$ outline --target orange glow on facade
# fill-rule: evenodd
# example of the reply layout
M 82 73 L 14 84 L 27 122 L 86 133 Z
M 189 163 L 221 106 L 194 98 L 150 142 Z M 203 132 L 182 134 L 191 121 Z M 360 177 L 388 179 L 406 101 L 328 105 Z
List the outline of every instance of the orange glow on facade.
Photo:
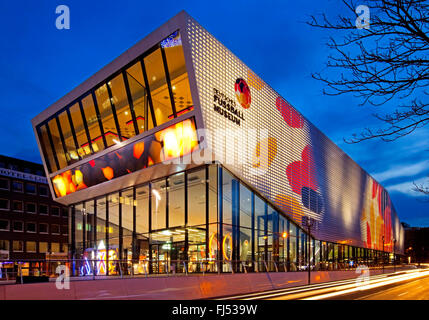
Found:
M 139 159 L 141 159 L 140 158 L 144 151 L 144 142 L 137 142 L 133 147 L 133 154 L 134 158 Z
M 277 153 L 277 140 L 271 136 L 270 138 L 264 139 L 258 142 L 255 149 L 252 159 L 252 166 L 256 168 L 260 168 L 266 170 L 270 167 Z
M 224 259 L 227 261 L 231 261 L 232 257 L 232 238 L 230 233 L 229 233 L 223 237 L 222 246 L 222 250 Z M 230 251 L 229 257 L 228 254 L 228 248 Z M 228 243 L 227 245 L 227 241 L 228 239 Z
M 104 176 L 107 180 L 111 180 L 114 176 L 114 172 L 112 168 L 110 167 L 104 167 L 106 168 L 102 168 L 102 171 Z
M 195 127 L 194 123 L 190 120 L 185 120 L 185 121 L 178 123 L 159 132 L 159 140 L 164 143 L 162 157 L 163 155 L 163 160 L 168 160 L 182 156 L 191 152 L 198 146 L 198 141 Z

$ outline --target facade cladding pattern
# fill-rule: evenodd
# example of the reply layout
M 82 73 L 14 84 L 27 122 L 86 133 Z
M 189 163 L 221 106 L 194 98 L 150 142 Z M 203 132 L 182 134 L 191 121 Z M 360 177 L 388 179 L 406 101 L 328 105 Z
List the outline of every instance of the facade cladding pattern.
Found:
M 237 129 L 237 123 L 214 112 L 213 100 L 217 100 L 215 90 L 223 92 L 233 100 L 236 90 L 233 84 L 239 79 L 245 79 L 250 90 L 251 103 L 242 109 L 244 120 L 240 121 L 242 135 L 236 134 L 237 139 L 234 143 L 243 143 L 247 129 L 259 128 L 268 130 L 268 137 L 259 139 L 260 145 L 265 145 L 268 169 L 265 175 L 254 175 L 251 170 L 258 166 L 252 158 L 258 151 L 259 146 L 249 150 L 236 148 L 234 158 L 249 155 L 240 165 L 232 165 L 233 170 L 242 176 L 296 221 L 301 224 L 301 217 L 307 215 L 320 221 L 320 226 L 315 234 L 318 238 L 335 242 L 382 250 L 384 237 L 384 250 L 392 251 L 393 239 L 397 239 L 397 250 L 403 251 L 403 230 L 387 191 L 276 92 L 264 82 L 242 62 L 194 20 L 189 17 L 187 27 L 190 40 L 200 102 L 206 127 L 213 131 L 218 128 Z M 232 139 L 228 135 L 224 141 L 215 141 L 222 146 L 216 150 L 228 149 L 228 140 Z
M 147 261 L 176 260 L 200 261 L 206 259 L 253 261 L 284 259 L 287 270 L 298 270 L 308 258 L 308 236 L 302 227 L 305 217 L 317 220 L 317 228 L 312 232 L 310 256 L 313 263 L 375 261 L 382 251 L 399 253 L 403 252 L 403 231 L 388 193 L 371 177 L 287 102 L 185 12 L 181 12 L 172 19 L 34 119 L 33 124 L 52 191 L 57 201 L 72 206 L 70 254 L 76 258 L 95 258 L 112 262 L 116 259 L 138 261 L 135 272 Z M 164 161 L 209 150 L 210 164 L 177 164 Z M 98 267 L 97 273 L 115 273 L 112 264 Z M 163 263 L 153 262 L 150 272 L 162 272 Z M 227 130 L 226 134 L 212 134 L 220 129 Z M 195 131 L 204 128 L 211 133 Z M 89 267 L 79 269 L 90 273 Z

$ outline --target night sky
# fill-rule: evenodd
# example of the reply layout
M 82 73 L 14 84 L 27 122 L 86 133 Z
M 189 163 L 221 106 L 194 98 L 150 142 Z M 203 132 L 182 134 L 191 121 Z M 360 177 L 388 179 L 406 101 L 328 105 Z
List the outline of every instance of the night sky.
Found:
M 322 90 L 325 85 L 311 78 L 311 73 L 321 71 L 331 76 L 336 75 L 324 67 L 329 52 L 325 45 L 330 31 L 315 29 L 305 24 L 311 14 L 325 13 L 331 16 L 346 12 L 341 5 L 341 1 L 191 1 L 71 1 L 66 2 L 45 0 L 41 1 L 1 1 L 0 6 L 0 47 L 0 79 L 2 115 L 0 119 L 0 153 L 41 163 L 40 157 L 31 125 L 31 119 L 176 14 L 184 9 L 255 72 L 313 123 L 369 173 L 388 189 L 401 221 L 417 226 L 429 226 L 429 202 L 424 202 L 424 198 L 412 191 L 412 182 L 424 181 L 429 174 L 429 126 L 394 142 L 369 141 L 351 145 L 343 142 L 343 138 L 347 138 L 365 127 L 380 125 L 370 114 L 389 110 L 401 101 L 395 100 L 388 106 L 378 108 L 367 106 L 359 107 L 359 100 L 351 95 L 332 97 L 323 95 Z M 55 26 L 55 8 L 63 3 L 69 6 L 71 15 L 71 30 L 58 30 Z

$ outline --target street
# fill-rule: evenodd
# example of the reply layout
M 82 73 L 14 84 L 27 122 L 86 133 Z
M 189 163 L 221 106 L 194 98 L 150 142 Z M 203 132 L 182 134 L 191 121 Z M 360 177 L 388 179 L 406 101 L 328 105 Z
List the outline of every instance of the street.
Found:
M 385 274 L 372 276 L 364 282 L 360 282 L 355 279 L 344 280 L 291 288 L 251 294 L 239 296 L 228 297 L 227 299 L 249 300 L 347 300 L 425 300 L 429 299 L 429 271 L 426 269 L 418 269 L 399 272 L 392 274 Z

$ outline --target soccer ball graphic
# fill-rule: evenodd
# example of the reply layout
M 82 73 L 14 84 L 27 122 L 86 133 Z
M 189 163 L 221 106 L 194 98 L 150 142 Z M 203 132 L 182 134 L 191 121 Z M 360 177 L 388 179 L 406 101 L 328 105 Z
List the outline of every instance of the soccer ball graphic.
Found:
M 242 107 L 246 109 L 250 107 L 251 101 L 251 96 L 249 87 L 244 79 L 240 78 L 238 78 L 235 83 L 235 94 L 237 99 L 241 105 Z

